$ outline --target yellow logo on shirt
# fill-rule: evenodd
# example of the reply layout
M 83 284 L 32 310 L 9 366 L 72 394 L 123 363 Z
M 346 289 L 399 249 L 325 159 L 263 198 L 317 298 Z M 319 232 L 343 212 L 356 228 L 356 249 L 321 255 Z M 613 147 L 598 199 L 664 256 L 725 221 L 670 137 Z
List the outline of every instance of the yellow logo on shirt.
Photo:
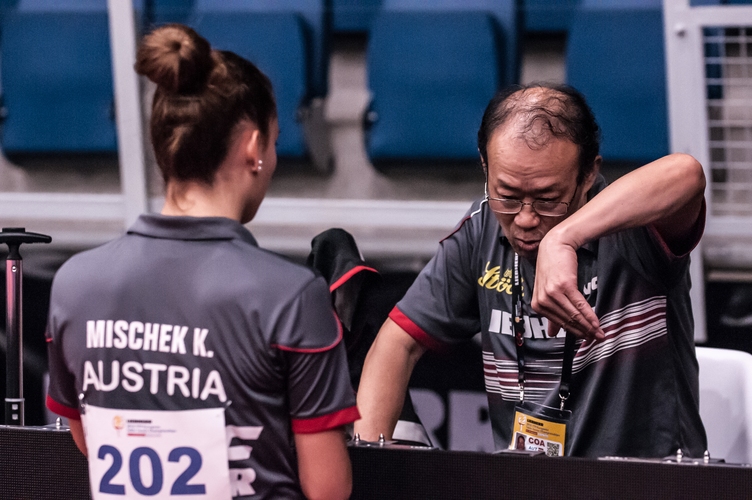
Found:
M 480 286 L 490 290 L 495 290 L 499 292 L 504 292 L 511 295 L 512 291 L 512 273 L 511 269 L 506 269 L 502 277 L 500 273 L 500 266 L 490 267 L 490 260 L 486 265 L 484 275 L 478 279 L 478 283 Z

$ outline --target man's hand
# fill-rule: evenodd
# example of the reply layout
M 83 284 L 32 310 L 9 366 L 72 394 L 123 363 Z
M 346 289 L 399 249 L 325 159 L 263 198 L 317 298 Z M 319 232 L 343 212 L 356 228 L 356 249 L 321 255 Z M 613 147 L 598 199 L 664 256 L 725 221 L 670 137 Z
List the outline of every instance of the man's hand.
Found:
M 577 287 L 577 261 L 576 248 L 566 241 L 555 227 L 542 240 L 538 250 L 535 283 L 531 304 L 534 310 L 548 319 L 548 336 L 555 336 L 561 328 L 581 338 L 590 339 L 603 339 L 605 336 L 595 313 Z

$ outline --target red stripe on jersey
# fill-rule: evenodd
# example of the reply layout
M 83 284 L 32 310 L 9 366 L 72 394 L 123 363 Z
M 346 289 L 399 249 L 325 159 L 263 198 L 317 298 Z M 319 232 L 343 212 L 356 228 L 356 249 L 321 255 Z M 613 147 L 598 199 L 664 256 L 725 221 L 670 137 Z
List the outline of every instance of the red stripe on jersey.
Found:
M 292 429 L 294 433 L 300 434 L 321 432 L 342 426 L 353 422 L 361 418 L 357 406 L 352 406 L 336 412 L 322 416 L 304 419 L 292 419 Z
M 341 277 L 334 283 L 329 287 L 331 293 L 335 291 L 335 290 L 346 282 L 353 276 L 358 273 L 362 271 L 368 271 L 378 273 L 378 271 L 372 268 L 365 266 L 360 265 L 353 268 L 346 273 Z
M 327 351 L 332 349 L 338 345 L 342 339 L 343 335 L 343 331 L 342 326 L 339 319 L 335 313 L 334 315 L 338 330 L 338 334 L 336 340 L 331 344 L 327 346 L 316 348 L 301 348 L 285 346 L 277 344 L 271 344 L 271 347 L 284 351 L 300 353 L 318 353 Z
M 683 243 L 688 246 L 689 250 L 682 254 L 676 255 L 653 224 L 649 224 L 648 229 L 656 240 L 666 256 L 673 260 L 682 258 L 689 254 L 699 243 L 704 231 L 706 220 L 706 214 L 707 206 L 704 198 L 698 217 Z
M 425 347 L 432 350 L 441 350 L 445 345 L 432 337 L 416 324 L 395 306 L 389 314 L 389 318 L 391 319 L 419 343 Z
M 46 399 L 46 405 L 48 409 L 57 414 L 70 419 L 77 420 L 81 419 L 80 413 L 76 409 L 63 405 L 59 403 L 53 399 L 48 395 Z

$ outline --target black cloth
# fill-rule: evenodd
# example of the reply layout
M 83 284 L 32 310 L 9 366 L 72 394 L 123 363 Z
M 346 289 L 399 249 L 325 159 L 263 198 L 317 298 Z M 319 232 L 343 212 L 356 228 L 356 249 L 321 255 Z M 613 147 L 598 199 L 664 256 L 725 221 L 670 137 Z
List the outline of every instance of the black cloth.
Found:
M 341 228 L 331 228 L 319 234 L 313 238 L 307 264 L 321 274 L 329 284 L 334 309 L 342 325 L 350 376 L 353 387 L 357 390 L 366 356 L 371 346 L 394 304 L 386 296 L 382 278 L 377 270 L 367 265 L 352 235 Z M 399 420 L 420 423 L 408 391 L 405 399 Z

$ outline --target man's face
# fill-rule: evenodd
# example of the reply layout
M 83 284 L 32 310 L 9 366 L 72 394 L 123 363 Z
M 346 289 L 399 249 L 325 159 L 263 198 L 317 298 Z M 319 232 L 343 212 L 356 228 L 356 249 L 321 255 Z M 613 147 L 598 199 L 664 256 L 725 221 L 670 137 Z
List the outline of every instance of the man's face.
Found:
M 502 126 L 493 133 L 487 146 L 488 164 L 488 195 L 493 198 L 507 198 L 529 203 L 538 200 L 571 203 L 565 215 L 560 217 L 541 216 L 529 205 L 523 205 L 521 211 L 515 215 L 494 213 L 512 247 L 520 256 L 535 263 L 539 244 L 544 236 L 557 224 L 579 208 L 585 199 L 585 194 L 593 182 L 594 173 L 578 189 L 577 182 L 579 148 L 569 140 L 552 137 L 544 146 L 531 149 L 512 123 Z

